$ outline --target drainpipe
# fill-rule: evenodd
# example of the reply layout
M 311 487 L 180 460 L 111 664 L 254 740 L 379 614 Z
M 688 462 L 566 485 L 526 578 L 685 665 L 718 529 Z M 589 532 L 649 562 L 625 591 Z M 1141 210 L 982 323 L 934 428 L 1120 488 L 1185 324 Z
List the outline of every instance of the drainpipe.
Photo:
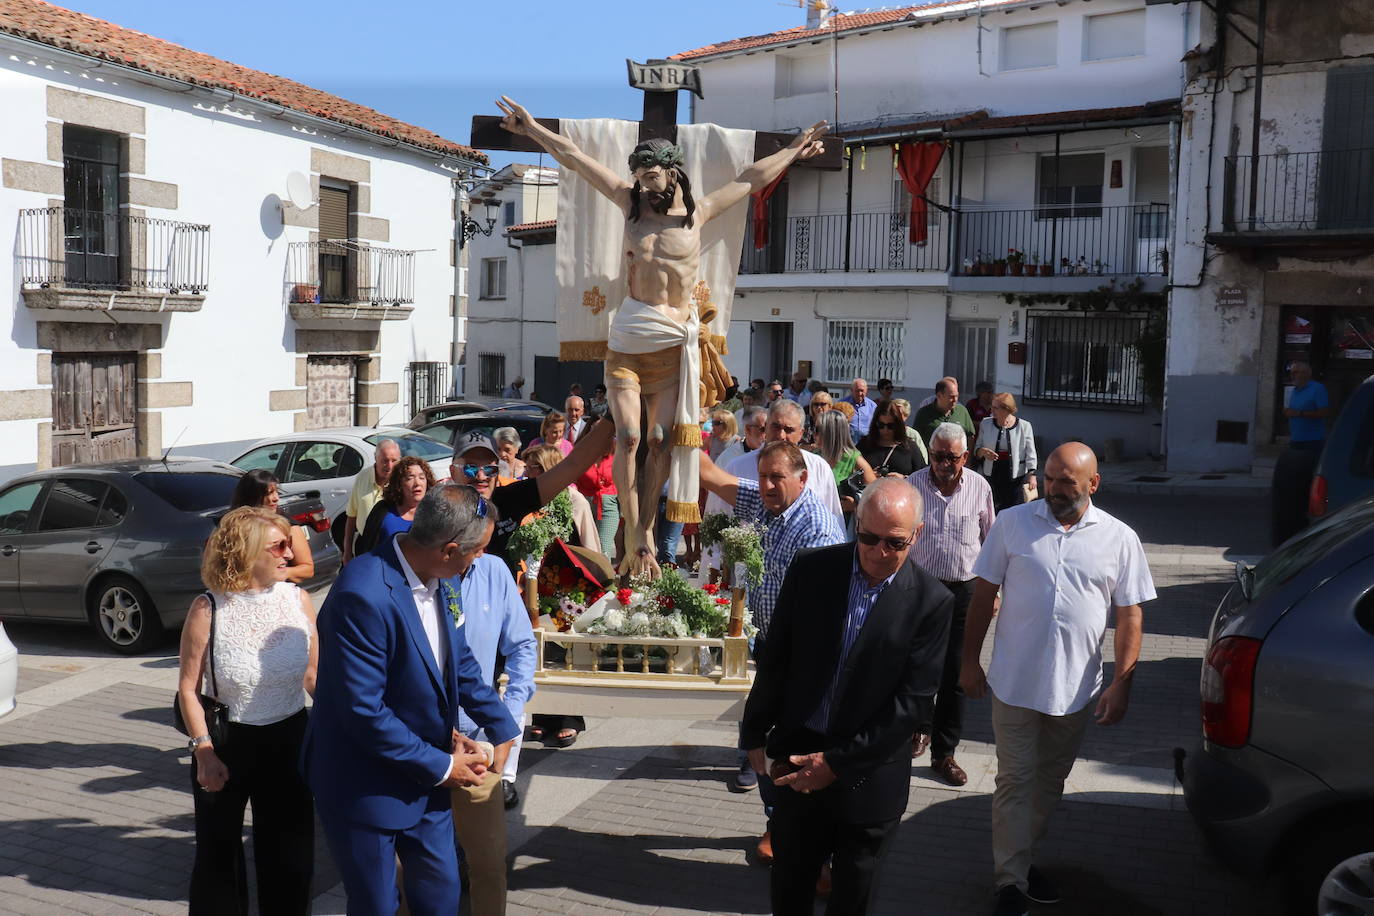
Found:
M 516 251 L 520 289 L 520 311 L 518 323 L 517 364 L 517 376 L 526 378 L 526 391 L 533 388 L 534 368 L 531 364 L 529 376 L 525 375 L 524 368 L 525 332 L 525 305 L 526 301 L 525 278 L 523 254 L 523 241 L 517 246 L 507 233 L 506 240 L 507 247 Z
M 458 400 L 464 393 L 465 381 L 463 377 L 465 361 L 465 341 L 460 342 L 463 335 L 464 292 L 461 281 L 467 255 L 463 234 L 463 222 L 468 209 L 468 194 L 462 180 L 467 176 L 466 172 L 452 180 L 457 208 L 457 218 L 454 222 L 455 263 L 453 273 L 453 321 L 450 354 L 451 387 L 454 400 Z
M 845 246 L 843 262 L 843 271 L 849 273 L 851 265 L 851 247 L 852 225 L 852 199 L 854 175 L 854 166 L 852 153 L 847 162 L 847 179 L 845 209 Z
M 1265 36 L 1267 24 L 1267 0 L 1258 0 L 1257 19 L 1256 66 L 1252 121 L 1251 154 L 1248 201 L 1248 217 L 1247 222 L 1249 231 L 1255 232 L 1259 173 L 1260 136 L 1264 71 L 1265 65 Z

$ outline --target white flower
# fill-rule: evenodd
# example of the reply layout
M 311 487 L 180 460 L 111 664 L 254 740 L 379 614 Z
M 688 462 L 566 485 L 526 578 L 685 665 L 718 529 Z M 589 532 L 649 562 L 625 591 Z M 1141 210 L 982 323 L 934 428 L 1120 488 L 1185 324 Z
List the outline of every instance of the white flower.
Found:
M 625 615 L 623 611 L 615 608 L 608 608 L 601 620 L 603 627 L 606 632 L 614 633 L 619 631 L 624 626 L 625 620 Z

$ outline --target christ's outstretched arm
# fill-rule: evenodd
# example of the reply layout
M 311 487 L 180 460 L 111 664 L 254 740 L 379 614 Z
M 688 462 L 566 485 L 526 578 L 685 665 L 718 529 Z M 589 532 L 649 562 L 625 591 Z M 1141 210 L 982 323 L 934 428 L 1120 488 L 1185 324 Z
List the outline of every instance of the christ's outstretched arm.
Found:
M 522 105 L 503 95 L 496 103 L 505 116 L 500 125 L 511 133 L 527 136 L 544 148 L 561 165 L 580 175 L 598 191 L 628 214 L 630 183 L 587 155 L 567 138 L 548 130 L 534 119 Z
M 728 210 L 747 195 L 761 190 L 778 177 L 793 162 L 812 158 L 823 151 L 822 137 L 828 127 L 827 121 L 820 121 L 798 134 L 789 146 L 753 163 L 738 175 L 735 180 L 711 192 L 701 203 L 698 208 L 703 223 Z

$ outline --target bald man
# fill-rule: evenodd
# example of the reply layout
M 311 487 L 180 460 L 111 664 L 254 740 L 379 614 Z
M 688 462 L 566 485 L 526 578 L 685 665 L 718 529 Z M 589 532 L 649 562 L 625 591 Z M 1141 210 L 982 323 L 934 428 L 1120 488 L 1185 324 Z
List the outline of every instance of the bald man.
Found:
M 1156 597 L 1143 548 L 1133 529 L 1094 506 L 1091 499 L 1100 484 L 1095 454 L 1083 443 L 1067 443 L 1054 450 L 1045 466 L 1045 499 L 1005 510 L 997 516 L 973 569 L 976 587 L 968 612 L 959 683 L 971 700 L 990 694 L 998 767 L 992 810 L 993 851 L 996 893 L 994 916 L 1023 916 L 1028 900 L 1048 904 L 1060 899 L 1050 880 L 1033 865 L 1035 849 L 1043 837 L 1091 720 L 1104 727 L 1120 722 L 1126 712 L 1142 636 L 1142 603 Z M 1109 618 L 1114 616 L 1114 680 L 1103 689 L 1102 644 Z M 990 667 L 985 674 L 979 658 L 1000 586 L 1002 598 Z

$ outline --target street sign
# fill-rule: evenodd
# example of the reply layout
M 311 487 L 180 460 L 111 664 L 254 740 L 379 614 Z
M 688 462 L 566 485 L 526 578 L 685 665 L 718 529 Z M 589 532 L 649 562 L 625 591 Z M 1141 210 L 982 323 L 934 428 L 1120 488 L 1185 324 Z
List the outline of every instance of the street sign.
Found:
M 1244 307 L 1247 303 L 1246 289 L 1242 287 L 1224 287 L 1217 290 L 1216 303 L 1217 307 Z
M 658 92 L 674 92 L 678 90 L 688 90 L 703 99 L 700 69 L 697 67 L 663 59 L 650 59 L 643 63 L 638 63 L 630 59 L 626 59 L 629 83 L 631 87 L 645 91 Z

